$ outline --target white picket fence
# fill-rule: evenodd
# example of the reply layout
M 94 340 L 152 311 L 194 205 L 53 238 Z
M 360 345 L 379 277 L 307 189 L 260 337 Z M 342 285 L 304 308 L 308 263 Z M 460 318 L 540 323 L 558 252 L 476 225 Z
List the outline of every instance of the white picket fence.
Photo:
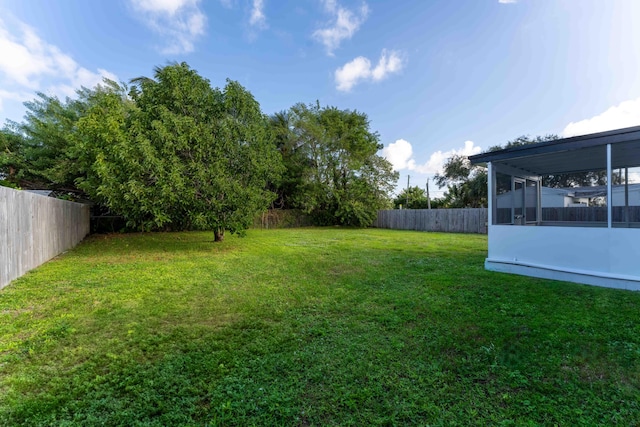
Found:
M 77 245 L 90 231 L 90 209 L 88 205 L 66 201 L 0 186 L 0 289 L 7 285 L 13 280 L 61 253 Z

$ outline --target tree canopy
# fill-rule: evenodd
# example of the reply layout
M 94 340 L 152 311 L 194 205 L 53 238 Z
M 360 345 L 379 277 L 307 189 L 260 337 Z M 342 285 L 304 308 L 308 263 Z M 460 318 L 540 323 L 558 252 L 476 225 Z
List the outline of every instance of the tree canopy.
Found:
M 281 205 L 302 210 L 312 215 L 316 222 L 321 225 L 336 224 L 362 226 L 370 225 L 375 219 L 378 210 L 390 205 L 389 195 L 398 179 L 398 175 L 387 160 L 377 154 L 382 147 L 377 133 L 370 130 L 368 118 L 364 113 L 330 107 L 322 107 L 318 103 L 310 105 L 296 104 L 289 110 L 272 116 L 271 125 L 286 168 L 279 191 Z
M 79 88 L 76 98 L 63 100 L 43 94 L 26 104 L 28 112 L 23 123 L 8 122 L 0 132 L 0 185 L 34 189 L 50 189 L 76 199 L 88 199 L 115 215 L 123 215 L 130 229 L 147 230 L 209 229 L 214 231 L 216 240 L 221 240 L 226 232 L 241 233 L 250 226 L 258 213 L 270 207 L 296 208 L 310 214 L 318 224 L 370 225 L 379 209 L 390 205 L 389 195 L 398 177 L 388 161 L 377 154 L 382 147 L 378 133 L 371 130 L 367 116 L 363 113 L 312 104 L 297 104 L 287 111 L 266 117 L 251 93 L 235 81 L 228 79 L 223 89 L 215 88 L 185 63 L 156 67 L 153 76 L 133 78 L 130 85 L 107 80 L 94 88 Z
M 80 138 L 85 145 L 85 150 L 94 161 L 91 172 L 80 186 L 93 198 L 125 216 L 131 224 L 144 230 L 167 227 L 173 229 L 214 229 L 216 240 L 222 240 L 225 230 L 238 234 L 250 226 L 257 212 L 266 209 L 276 195 L 267 190 L 267 182 L 278 180 L 282 168 L 280 156 L 271 140 L 267 120 L 252 95 L 237 82 L 229 80 L 223 90 L 213 89 L 209 82 L 183 63 L 155 69 L 155 79 L 143 79 L 130 91 L 132 106 L 122 102 L 122 92 L 114 91 L 98 94 L 98 99 L 78 124 Z
M 394 198 L 393 203 L 395 209 L 399 209 L 401 207 L 405 209 L 426 209 L 431 208 L 435 209 L 443 207 L 445 199 L 430 197 L 428 199 L 426 190 L 417 186 L 410 186 L 412 187 L 402 189 L 402 191 Z
M 443 206 L 451 208 L 463 208 L 470 207 L 474 208 L 487 206 L 487 176 L 486 169 L 477 165 L 472 165 L 466 156 L 456 154 L 452 156 L 445 162 L 442 173 L 435 174 L 435 181 L 439 188 L 448 187 L 443 199 Z
M 45 188 L 64 193 L 80 195 L 74 181 L 79 176 L 81 167 L 74 157 L 71 139 L 78 120 L 85 109 L 90 90 L 84 88 L 78 91 L 78 98 L 74 100 L 68 99 L 64 102 L 54 97 L 39 92 L 35 100 L 25 103 L 27 111 L 24 123 L 8 122 L 0 133 L 0 170 L 5 176 L 5 180 L 12 183 L 12 186 L 28 188 Z

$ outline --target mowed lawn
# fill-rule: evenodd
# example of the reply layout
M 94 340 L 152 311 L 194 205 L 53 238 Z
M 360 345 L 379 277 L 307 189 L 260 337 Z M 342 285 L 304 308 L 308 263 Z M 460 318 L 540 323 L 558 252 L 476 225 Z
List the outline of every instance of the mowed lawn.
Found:
M 213 243 L 213 233 L 168 233 L 92 236 L 75 249 L 32 271 L 0 292 L 0 425 L 242 425 L 463 425 L 640 425 L 640 293 L 607 289 L 488 272 L 483 269 L 487 236 L 331 228 L 287 230 L 250 230 L 246 238 L 228 237 L 222 244 Z

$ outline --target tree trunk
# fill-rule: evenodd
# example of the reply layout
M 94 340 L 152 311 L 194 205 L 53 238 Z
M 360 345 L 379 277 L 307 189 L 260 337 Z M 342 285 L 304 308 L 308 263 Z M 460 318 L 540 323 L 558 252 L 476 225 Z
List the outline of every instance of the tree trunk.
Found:
M 216 242 L 220 242 L 224 240 L 224 228 L 216 228 L 214 231 L 214 241 Z

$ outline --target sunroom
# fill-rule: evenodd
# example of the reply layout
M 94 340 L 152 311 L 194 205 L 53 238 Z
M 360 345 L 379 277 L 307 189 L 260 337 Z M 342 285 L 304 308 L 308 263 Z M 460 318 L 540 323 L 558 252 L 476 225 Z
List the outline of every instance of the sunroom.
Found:
M 488 170 L 489 211 L 488 216 L 488 255 L 484 267 L 489 270 L 624 289 L 640 290 L 640 126 L 516 147 L 471 156 L 470 161 L 475 164 L 486 163 Z

